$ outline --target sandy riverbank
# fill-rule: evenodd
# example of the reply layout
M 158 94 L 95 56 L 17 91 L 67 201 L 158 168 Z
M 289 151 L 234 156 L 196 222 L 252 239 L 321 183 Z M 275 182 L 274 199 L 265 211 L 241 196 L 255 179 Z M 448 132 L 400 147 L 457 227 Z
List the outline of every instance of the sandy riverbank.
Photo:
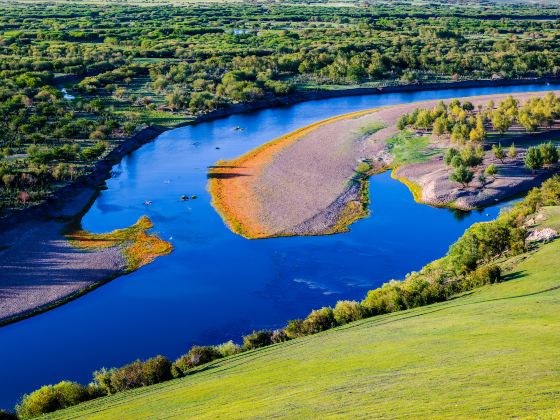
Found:
M 432 107 L 440 101 L 435 100 L 360 112 L 337 117 L 316 123 L 272 141 L 234 160 L 218 162 L 209 172 L 209 186 L 214 205 L 230 229 L 248 238 L 259 238 L 294 235 L 320 235 L 347 230 L 349 224 L 366 214 L 360 184 L 355 182 L 356 170 L 363 161 L 369 162 L 373 172 L 394 166 L 386 142 L 397 133 L 396 122 L 401 115 L 419 107 Z M 395 167 L 394 177 L 404 182 L 415 194 L 416 199 L 427 204 L 465 209 L 473 209 L 508 198 L 539 184 L 550 172 L 533 175 L 522 166 L 522 148 L 517 160 L 503 165 L 497 161 L 502 173 L 484 189 L 476 187 L 461 189 L 449 180 L 450 169 L 443 163 L 441 152 L 425 162 Z M 485 104 L 491 99 L 497 102 L 510 95 L 489 95 L 468 98 L 474 105 Z M 543 96 L 546 92 L 513 94 L 522 101 L 532 96 Z M 446 145 L 433 139 L 430 147 L 443 149 Z M 383 127 L 370 134 L 367 128 L 374 123 Z M 484 164 L 495 163 L 490 156 Z
M 75 298 L 116 277 L 134 270 L 150 262 L 157 257 L 171 252 L 171 245 L 155 236 L 145 232 L 153 226 L 148 218 L 142 218 L 132 227 L 106 234 L 92 234 L 76 229 L 69 230 L 66 223 L 54 221 L 33 222 L 17 225 L 3 233 L 0 240 L 0 270 L 1 274 L 0 301 L 0 326 L 44 311 Z

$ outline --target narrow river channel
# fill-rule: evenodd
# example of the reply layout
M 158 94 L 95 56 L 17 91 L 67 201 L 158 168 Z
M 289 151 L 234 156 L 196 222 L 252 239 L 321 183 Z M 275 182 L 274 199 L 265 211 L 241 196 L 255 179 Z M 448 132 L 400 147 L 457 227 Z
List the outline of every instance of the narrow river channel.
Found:
M 444 255 L 450 245 L 473 223 L 495 218 L 503 204 L 467 214 L 460 214 L 415 203 L 406 187 L 385 173 L 373 177 L 370 184 L 371 216 L 352 225 L 349 233 L 320 237 L 297 237 L 249 241 L 231 233 L 211 206 L 206 186 L 207 167 L 218 160 L 235 157 L 267 141 L 316 121 L 352 111 L 415 101 L 500 93 L 550 90 L 547 85 L 477 88 L 349 97 L 321 100 L 244 114 L 169 131 L 126 158 L 114 168 L 113 176 L 83 220 L 83 227 L 99 233 L 130 225 L 145 213 L 155 222 L 155 231 L 174 244 L 175 252 L 134 273 L 119 278 L 87 295 L 51 311 L 0 329 L 0 407 L 12 407 L 24 394 L 42 385 L 65 379 L 88 382 L 94 369 L 121 365 L 136 359 L 162 354 L 172 359 L 185 352 L 194 344 L 218 344 L 256 329 L 280 327 L 289 319 L 304 316 L 312 309 L 335 304 L 338 299 L 362 299 L 368 290 L 421 267 L 428 262 Z M 197 199 L 184 202 L 179 199 L 182 194 L 197 195 Z M 151 206 L 143 205 L 146 200 L 153 201 Z

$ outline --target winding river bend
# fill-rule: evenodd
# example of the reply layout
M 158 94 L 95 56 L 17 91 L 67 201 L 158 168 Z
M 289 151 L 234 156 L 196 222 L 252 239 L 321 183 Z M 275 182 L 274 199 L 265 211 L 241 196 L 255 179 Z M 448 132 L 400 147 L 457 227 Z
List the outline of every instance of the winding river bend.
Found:
M 371 216 L 352 225 L 350 233 L 320 237 L 294 237 L 249 241 L 230 232 L 210 204 L 210 196 L 206 190 L 207 168 L 218 160 L 233 158 L 267 141 L 319 120 L 345 113 L 382 106 L 424 100 L 500 93 L 550 90 L 546 85 L 476 88 L 348 97 L 322 100 L 244 114 L 169 131 L 124 159 L 114 170 L 113 176 L 83 220 L 83 227 L 94 232 L 103 232 L 130 225 L 146 213 L 154 222 L 156 232 L 174 244 L 175 252 L 131 274 L 121 277 L 81 298 L 41 315 L 0 328 L 0 407 L 11 407 L 22 395 L 44 384 L 66 379 L 88 382 L 92 371 L 103 366 L 118 366 L 133 360 L 163 354 L 173 359 L 195 344 L 218 344 L 256 329 L 280 327 L 289 319 L 305 316 L 311 309 L 333 304 L 339 299 L 362 299 L 367 291 L 392 278 L 399 278 L 444 254 L 449 246 L 470 224 L 495 218 L 503 204 L 465 215 L 417 204 L 405 186 L 391 179 L 388 173 L 374 176 L 370 181 Z M 183 194 L 199 196 L 196 200 L 182 201 L 178 198 Z M 146 200 L 153 201 L 151 206 L 143 205 Z

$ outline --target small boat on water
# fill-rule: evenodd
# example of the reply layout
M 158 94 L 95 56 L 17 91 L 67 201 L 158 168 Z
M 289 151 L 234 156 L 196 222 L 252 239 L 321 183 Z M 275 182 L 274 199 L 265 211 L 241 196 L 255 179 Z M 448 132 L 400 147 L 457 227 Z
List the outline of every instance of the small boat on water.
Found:
M 144 203 L 144 205 L 148 206 L 152 205 L 152 201 L 150 200 L 146 200 Z

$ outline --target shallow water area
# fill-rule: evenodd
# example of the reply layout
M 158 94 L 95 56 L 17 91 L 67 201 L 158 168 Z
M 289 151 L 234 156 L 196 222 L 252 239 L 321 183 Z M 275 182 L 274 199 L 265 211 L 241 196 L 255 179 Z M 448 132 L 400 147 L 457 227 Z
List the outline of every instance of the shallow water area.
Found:
M 304 316 L 312 309 L 334 304 L 340 299 L 362 299 L 367 291 L 393 278 L 401 279 L 406 274 L 443 255 L 451 244 L 473 223 L 495 218 L 503 204 L 467 214 L 438 209 L 415 203 L 409 190 L 387 173 L 374 176 L 370 182 L 371 216 L 356 222 L 348 233 L 318 237 L 294 237 L 259 240 L 247 240 L 229 231 L 211 205 L 207 189 L 207 168 L 218 160 L 233 158 L 267 141 L 319 120 L 345 113 L 383 106 L 416 101 L 510 92 L 545 91 L 554 88 L 546 85 L 527 85 L 514 87 L 477 88 L 374 95 L 328 99 L 244 114 L 168 131 L 126 158 L 114 168 L 113 175 L 83 220 L 83 228 L 95 232 L 104 232 L 131 225 L 143 214 L 150 217 L 161 237 L 173 243 L 174 252 L 131 274 L 119 278 L 74 301 L 41 315 L 1 328 L 0 407 L 12 407 L 24 392 L 64 379 L 89 382 L 92 371 L 103 366 L 118 366 L 136 359 L 162 354 L 172 359 L 187 351 L 192 344 L 218 344 L 256 329 L 281 327 L 290 319 Z

